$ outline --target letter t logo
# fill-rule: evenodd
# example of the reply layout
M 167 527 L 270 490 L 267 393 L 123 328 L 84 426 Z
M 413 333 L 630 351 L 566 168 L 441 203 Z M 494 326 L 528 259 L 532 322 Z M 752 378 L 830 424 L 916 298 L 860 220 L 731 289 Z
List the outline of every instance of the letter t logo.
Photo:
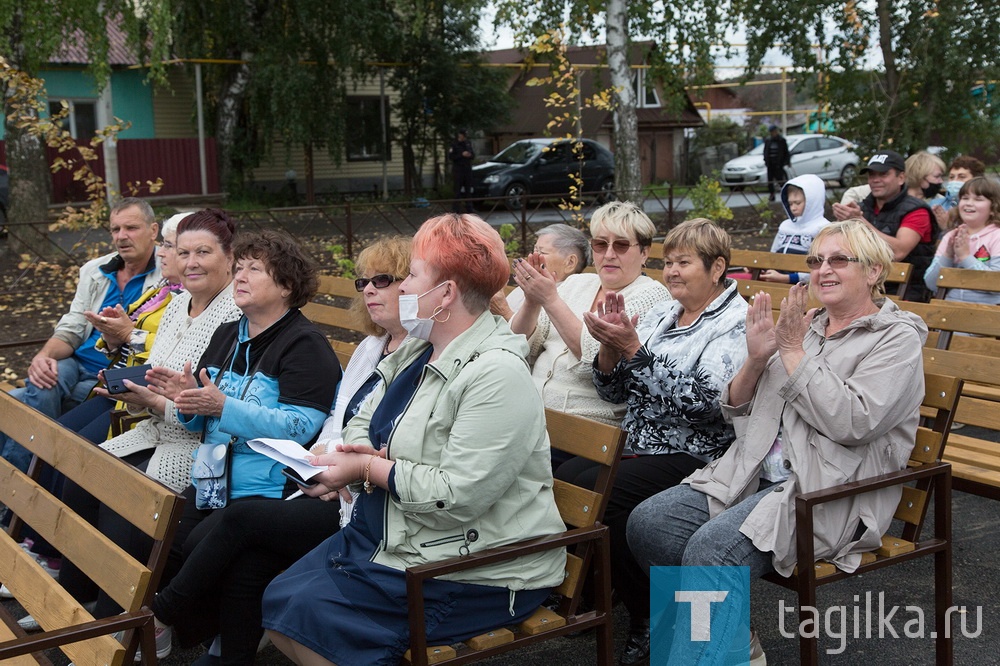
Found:
M 728 591 L 692 591 L 677 590 L 674 595 L 677 603 L 690 603 L 691 625 L 690 640 L 694 642 L 706 642 L 711 640 L 711 603 L 724 601 L 728 595 Z

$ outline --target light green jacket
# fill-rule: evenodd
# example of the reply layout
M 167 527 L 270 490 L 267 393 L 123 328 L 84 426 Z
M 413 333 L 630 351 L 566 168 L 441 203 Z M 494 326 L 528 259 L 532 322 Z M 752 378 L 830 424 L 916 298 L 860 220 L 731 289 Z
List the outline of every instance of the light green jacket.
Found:
M 398 419 L 387 444 L 387 457 L 395 462 L 395 485 L 399 498 L 389 495 L 384 518 L 384 531 L 374 562 L 401 569 L 566 530 L 554 501 L 549 444 L 543 408 L 525 360 L 528 348 L 525 338 L 512 333 L 505 321 L 486 312 L 444 349 L 439 358 L 425 366 L 415 393 Z M 444 577 L 455 581 L 509 588 L 513 591 L 557 586 L 563 581 L 566 559 L 565 550 L 557 549 Z M 344 442 L 370 444 L 368 433 L 372 413 L 384 395 L 384 388 L 427 349 L 428 343 L 416 339 L 407 341 L 376 368 L 384 380 L 344 430 Z

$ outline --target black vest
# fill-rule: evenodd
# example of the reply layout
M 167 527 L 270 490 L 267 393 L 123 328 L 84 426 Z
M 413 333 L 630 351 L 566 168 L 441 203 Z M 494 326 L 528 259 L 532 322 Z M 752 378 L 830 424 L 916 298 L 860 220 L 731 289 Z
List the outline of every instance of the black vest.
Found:
M 874 195 L 870 195 L 862 201 L 861 206 L 864 217 L 878 230 L 887 235 L 895 237 L 905 216 L 914 211 L 921 209 L 927 210 L 930 220 L 932 240 L 928 242 L 920 241 L 902 261 L 910 263 L 913 267 L 904 300 L 915 301 L 928 301 L 929 294 L 924 285 L 924 274 L 932 261 L 935 253 L 939 233 L 932 210 L 924 201 L 909 195 L 904 187 L 896 198 L 889 201 L 876 215 Z

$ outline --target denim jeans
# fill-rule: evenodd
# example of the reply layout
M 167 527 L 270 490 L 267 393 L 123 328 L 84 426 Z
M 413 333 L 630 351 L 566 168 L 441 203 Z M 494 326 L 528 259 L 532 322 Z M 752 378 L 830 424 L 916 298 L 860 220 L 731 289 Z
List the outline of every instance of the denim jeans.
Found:
M 97 375 L 84 369 L 75 357 L 58 360 L 58 375 L 57 384 L 50 389 L 43 389 L 35 386 L 28 380 L 24 388 L 12 390 L 11 395 L 27 405 L 54 419 L 62 415 L 64 401 L 70 402 L 72 406 L 84 401 L 97 381 Z M 23 472 L 27 471 L 32 455 L 29 451 L 6 435 L 0 434 L 0 455 Z
M 756 548 L 748 537 L 739 532 L 739 528 L 762 498 L 778 486 L 761 481 L 763 489 L 710 519 L 707 496 L 684 483 L 653 496 L 633 510 L 627 526 L 628 543 L 636 560 L 648 573 L 651 566 L 749 566 L 751 581 L 773 570 L 771 555 Z M 737 621 L 738 613 L 725 612 L 735 605 L 725 604 L 713 610 L 713 629 L 717 620 L 726 626 Z M 723 663 L 709 660 L 720 656 L 708 654 L 710 650 L 718 649 L 719 645 L 707 642 L 699 659 L 709 659 L 706 663 Z M 673 627 L 673 617 L 660 617 L 654 624 L 660 627 Z M 684 652 L 683 659 L 691 659 L 691 652 Z

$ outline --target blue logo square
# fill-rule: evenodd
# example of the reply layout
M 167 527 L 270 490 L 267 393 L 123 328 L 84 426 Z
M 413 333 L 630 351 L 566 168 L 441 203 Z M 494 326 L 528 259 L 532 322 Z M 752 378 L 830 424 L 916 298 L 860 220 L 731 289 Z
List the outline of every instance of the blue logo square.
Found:
M 712 666 L 747 666 L 750 656 L 750 582 L 749 567 L 703 567 L 689 566 L 675 567 L 655 566 L 650 571 L 651 631 L 651 664 L 674 664 Z

